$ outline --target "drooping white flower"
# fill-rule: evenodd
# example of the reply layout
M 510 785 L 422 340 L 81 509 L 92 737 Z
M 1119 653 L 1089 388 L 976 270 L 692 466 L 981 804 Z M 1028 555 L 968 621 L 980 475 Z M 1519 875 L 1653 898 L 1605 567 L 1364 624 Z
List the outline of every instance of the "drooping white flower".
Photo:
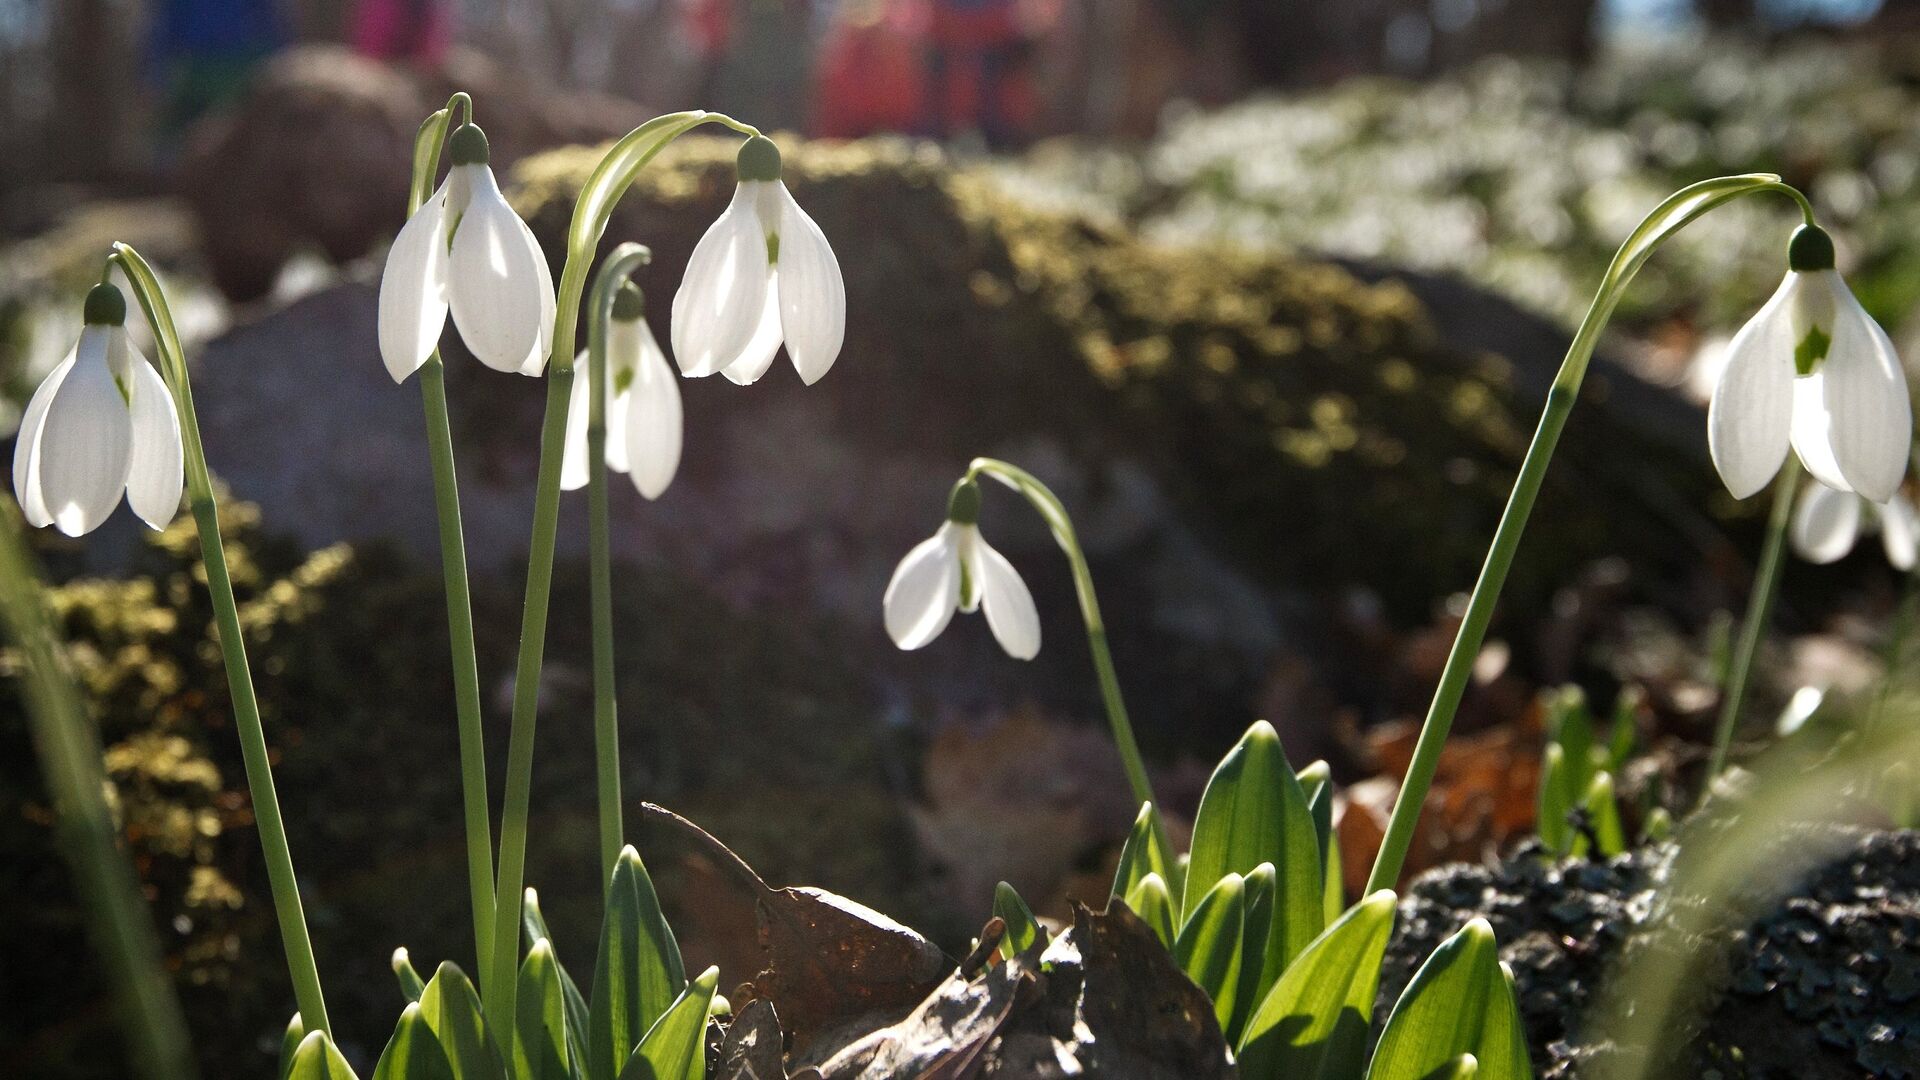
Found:
M 1821 483 L 1881 503 L 1891 498 L 1907 466 L 1912 436 L 1911 406 L 1904 372 L 1887 334 L 1865 311 L 1833 268 L 1832 241 L 1816 226 L 1802 226 L 1789 246 L 1789 272 L 1776 294 L 1734 337 L 1709 408 L 1709 443 L 1715 466 L 1734 497 L 1745 498 L 1759 491 L 1778 472 L 1790 448 Z
M 85 305 L 85 324 L 74 350 L 47 376 L 28 403 L 16 440 L 12 482 L 25 518 L 36 527 L 51 525 L 76 538 L 93 530 L 109 516 L 124 494 L 135 513 L 154 529 L 163 529 L 177 514 L 183 486 L 183 445 L 173 399 L 163 378 L 127 338 L 124 297 L 116 287 L 102 283 L 90 292 Z
M 1872 504 L 1855 493 L 1839 491 L 1816 482 L 1805 490 L 1796 505 L 1789 535 L 1796 553 L 1809 562 L 1824 564 L 1836 562 L 1851 552 L 1862 532 L 1879 531 L 1888 562 L 1900 571 L 1912 570 L 1920 553 L 1920 515 L 1906 495 L 1897 492 L 1883 504 Z
M 957 611 L 983 610 L 990 628 L 1003 649 L 1015 659 L 1028 660 L 1038 654 L 1041 638 L 1039 619 L 1032 595 L 1014 567 L 978 533 L 977 523 L 980 500 L 977 484 L 967 479 L 957 486 L 950 502 L 948 519 L 933 536 L 913 548 L 897 566 L 883 598 L 884 621 L 890 637 L 900 649 L 915 650 L 936 639 Z
M 390 249 L 380 287 L 378 327 L 382 358 L 397 383 L 422 366 L 437 345 L 449 313 L 471 353 L 495 370 L 537 375 L 544 369 L 551 343 L 557 301 L 547 262 L 530 230 L 503 197 L 490 167 L 487 140 L 477 125 L 463 124 L 449 140 L 450 169 L 447 178 L 406 223 Z
M 610 470 L 629 474 L 639 492 L 648 499 L 657 499 L 672 481 L 681 457 L 683 429 L 682 403 L 676 380 L 644 317 L 644 303 L 640 290 L 629 282 L 616 295 L 607 331 L 606 384 L 606 461 Z M 590 406 L 590 380 L 576 375 L 571 393 L 561 485 L 564 490 L 577 490 L 589 483 L 587 428 Z M 586 352 L 576 360 L 576 371 L 585 370 Z
M 825 235 L 795 201 L 781 179 L 781 155 L 771 140 L 757 135 L 743 144 L 737 159 L 738 184 L 730 205 L 698 242 L 673 301 L 670 330 L 675 359 L 684 375 L 697 378 L 719 372 L 740 385 L 753 384 L 767 371 L 782 343 L 803 381 L 810 385 L 825 375 L 840 353 L 845 333 L 845 289 L 839 266 Z

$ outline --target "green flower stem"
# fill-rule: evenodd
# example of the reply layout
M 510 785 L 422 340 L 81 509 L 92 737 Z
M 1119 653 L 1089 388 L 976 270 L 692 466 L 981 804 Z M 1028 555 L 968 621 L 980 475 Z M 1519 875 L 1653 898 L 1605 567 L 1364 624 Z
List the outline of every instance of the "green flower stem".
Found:
M 119 832 L 106 801 L 107 780 L 99 737 L 66 667 L 56 625 L 46 607 L 41 578 L 22 536 L 18 514 L 9 507 L 0 518 L 0 616 L 23 661 L 25 711 L 55 812 L 54 837 L 72 873 L 93 940 L 105 963 L 110 984 L 130 1040 L 128 1061 L 143 1080 L 187 1080 L 196 1074 L 185 1017 L 166 971 L 159 941 L 132 865 L 118 845 Z
M 588 364 L 583 376 L 589 380 L 589 413 L 586 430 L 589 478 L 591 606 L 595 744 L 603 893 L 609 887 L 623 844 L 623 807 L 620 782 L 618 722 L 614 666 L 607 463 L 606 465 L 607 330 L 617 292 L 633 273 L 651 260 L 650 249 L 635 243 L 623 243 L 607 256 L 594 283 L 588 313 Z
M 986 474 L 1023 495 L 1047 523 L 1057 543 L 1068 558 L 1106 712 L 1135 802 L 1157 804 L 1120 690 L 1108 643 L 1103 619 L 1085 556 L 1063 503 L 1049 488 L 1027 471 L 1003 461 L 981 457 L 971 462 L 967 475 L 970 480 Z
M 116 242 L 112 259 L 120 264 L 153 331 L 162 372 L 174 397 L 183 439 L 187 499 L 197 527 L 253 807 L 267 867 L 275 909 L 298 1007 L 307 1032 L 331 1030 L 271 770 L 270 759 L 246 654 L 244 639 L 220 532 L 216 500 L 194 408 L 188 369 L 169 307 L 151 267 L 130 246 Z
M 1553 382 L 1541 419 L 1520 469 L 1443 671 L 1363 895 L 1396 886 L 1443 747 L 1471 676 L 1474 664 L 1555 449 L 1578 395 L 1600 335 L 1630 280 L 1663 241 L 1700 216 L 1733 199 L 1758 192 L 1777 192 L 1793 198 L 1810 225 L 1814 212 L 1803 195 L 1770 174 L 1748 174 L 1703 181 L 1676 192 L 1644 219 L 1618 250 Z
M 1175 878 L 1168 886 L 1179 895 L 1181 873 L 1144 765 L 1123 700 L 1090 570 L 1065 506 L 1051 490 L 1029 472 L 1001 460 L 982 457 L 971 461 L 966 476 L 970 480 L 984 474 L 1019 492 L 1045 520 L 1056 541 L 1069 560 L 1096 674 L 1110 726 L 1135 802 L 1150 807 L 1150 829 L 1163 864 Z
M 718 113 L 692 111 L 657 117 L 629 133 L 610 148 L 582 188 L 568 232 L 567 257 L 558 285 L 532 534 L 510 729 L 506 787 L 497 868 L 492 962 L 482 964 L 482 993 L 505 1058 L 512 1059 L 518 950 L 534 736 L 550 594 L 567 413 L 569 409 L 578 316 L 588 270 L 613 209 L 639 172 L 669 141 L 705 123 L 718 123 L 751 136 L 759 131 Z
M 477 964 L 485 964 L 491 956 L 495 906 L 491 831 L 480 693 L 469 580 L 445 380 L 445 366 L 436 348 L 419 372 L 435 496 L 449 632 L 461 770 L 471 912 Z M 445 108 L 426 118 L 416 139 L 408 212 L 411 217 L 431 194 L 445 132 L 457 107 L 470 119 L 472 103 L 465 93 L 456 93 Z
M 1715 740 L 1708 767 L 1706 788 L 1724 770 L 1732 738 L 1742 711 L 1752 671 L 1765 631 L 1784 567 L 1786 540 L 1792 518 L 1794 499 L 1802 470 L 1797 458 L 1791 455 L 1776 481 L 1767 530 L 1746 613 L 1731 662 L 1715 733 Z

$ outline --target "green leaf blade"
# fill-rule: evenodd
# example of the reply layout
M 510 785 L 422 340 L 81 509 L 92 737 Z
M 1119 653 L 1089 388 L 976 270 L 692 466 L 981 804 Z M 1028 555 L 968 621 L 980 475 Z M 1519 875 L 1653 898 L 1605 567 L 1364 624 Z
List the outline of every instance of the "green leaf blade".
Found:
M 503 1080 L 505 1070 L 499 1051 L 485 1020 L 478 995 L 468 977 L 452 962 L 443 962 L 426 986 L 418 1005 L 422 1016 L 446 1055 L 454 1080 Z
M 515 1080 L 570 1080 L 570 1044 L 567 1033 L 567 1011 L 557 963 L 549 940 L 543 939 L 532 947 L 521 968 L 516 996 L 516 1037 L 513 1043 Z
M 314 1031 L 304 1037 L 292 1057 L 288 1074 L 289 1080 L 357 1080 L 356 1076 L 338 1049 L 323 1031 Z
M 1001 947 L 1002 954 L 1010 957 L 1025 954 L 1037 946 L 1044 947 L 1048 941 L 1048 935 L 1032 913 L 1031 909 L 1008 882 L 1002 881 L 995 888 L 994 914 L 1004 921 L 1007 931 Z
M 1369 1068 L 1368 1080 L 1423 1080 L 1454 1065 L 1463 1054 L 1476 1058 L 1476 1076 L 1489 1080 L 1528 1080 L 1531 1076 L 1512 991 L 1498 958 L 1493 931 L 1484 919 L 1476 918 L 1438 947 L 1414 977 L 1389 1016 Z
M 1135 886 L 1134 891 L 1123 899 L 1127 906 L 1145 921 L 1168 950 L 1173 951 L 1177 935 L 1173 899 L 1164 881 L 1158 873 L 1148 875 Z
M 1377 892 L 1343 914 L 1288 967 L 1249 1018 L 1239 1046 L 1240 1075 L 1248 1080 L 1348 1080 L 1361 1074 L 1382 959 L 1393 927 L 1396 897 L 1391 891 Z
M 705 1080 L 705 1030 L 719 976 L 718 967 L 710 967 L 690 984 L 662 1015 L 636 1047 L 619 1075 L 618 1080 Z
M 1232 1019 L 1242 963 L 1241 949 L 1245 917 L 1245 887 L 1240 874 L 1228 873 L 1201 899 L 1177 937 L 1173 951 L 1176 960 L 1187 974 L 1213 1001 L 1217 1019 L 1224 1031 Z
M 620 854 L 609 890 L 588 1013 L 588 1075 L 595 1080 L 616 1080 L 638 1043 L 686 986 L 683 963 L 675 937 L 662 914 L 653 885 L 636 850 L 628 845 Z
M 445 1052 L 429 1026 L 417 1001 L 406 1006 L 373 1074 L 373 1080 L 451 1080 L 453 1072 Z
M 1263 862 L 1272 862 L 1276 872 L 1275 917 L 1263 965 L 1275 975 L 1324 929 L 1324 894 L 1320 847 L 1311 809 L 1297 776 L 1288 764 L 1276 732 L 1264 721 L 1256 722 L 1220 763 L 1210 780 L 1196 816 L 1188 867 L 1183 920 L 1190 919 L 1199 901 L 1227 874 L 1247 875 Z

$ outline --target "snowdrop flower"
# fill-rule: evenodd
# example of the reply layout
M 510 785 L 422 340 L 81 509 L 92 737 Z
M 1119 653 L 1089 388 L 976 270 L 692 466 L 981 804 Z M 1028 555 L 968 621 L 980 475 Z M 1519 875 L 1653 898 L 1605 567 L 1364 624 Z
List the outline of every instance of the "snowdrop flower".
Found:
M 980 536 L 977 525 L 981 497 L 977 484 L 968 478 L 956 486 L 949 505 L 948 519 L 935 535 L 909 551 L 894 573 L 883 598 L 884 619 L 889 635 L 900 649 L 915 650 L 936 639 L 957 611 L 984 610 L 989 627 L 1004 650 L 1015 659 L 1032 659 L 1040 648 L 1040 623 L 1031 593 L 1013 566 Z
M 1780 470 L 1790 447 L 1818 481 L 1880 504 L 1891 498 L 1907 467 L 1912 435 L 1911 406 L 1904 372 L 1888 336 L 1864 310 L 1833 268 L 1833 244 L 1825 232 L 1809 224 L 1796 231 L 1789 248 L 1789 272 L 1776 294 L 1734 337 L 1709 407 L 1710 450 L 1717 469 L 1733 496 L 1743 499 L 1759 491 Z
M 1873 504 L 1852 493 L 1839 491 L 1818 483 L 1809 485 L 1796 506 L 1789 536 L 1796 552 L 1807 561 L 1818 564 L 1834 563 L 1852 551 L 1862 531 L 1879 531 L 1888 562 L 1898 570 L 1911 571 L 1920 552 L 1920 515 L 1905 495 L 1896 492 L 1885 504 Z
M 547 359 L 557 307 L 548 263 L 528 227 L 504 200 L 489 164 L 489 146 L 483 131 L 473 124 L 462 124 L 449 139 L 450 172 L 444 182 L 407 222 L 391 246 L 381 282 L 378 325 L 381 354 L 396 383 L 418 369 L 436 348 L 449 312 L 464 342 L 476 358 L 495 370 L 540 375 Z
M 119 289 L 103 283 L 90 291 L 84 306 L 84 327 L 73 351 L 48 376 L 29 401 L 16 440 L 13 474 L 14 489 L 26 519 L 37 528 L 51 525 L 76 538 L 93 530 L 110 515 L 124 494 L 135 513 L 154 529 L 163 529 L 177 514 L 184 479 L 182 439 L 174 403 L 164 379 L 130 342 L 125 326 L 126 303 Z
M 737 157 L 738 184 L 732 202 L 697 244 L 671 308 L 671 343 L 682 373 L 693 378 L 719 372 L 741 386 L 755 382 L 768 370 L 782 342 L 803 381 L 810 385 L 825 375 L 840 353 L 845 331 L 845 289 L 838 263 L 824 234 L 794 200 L 781 179 L 781 156 L 773 141 L 757 135 L 743 145 Z
M 628 282 L 616 293 L 607 332 L 604 374 L 606 381 L 606 459 L 609 470 L 629 474 L 641 495 L 656 500 L 672 481 L 681 457 L 683 421 L 681 397 L 673 374 L 644 317 L 644 300 L 638 287 Z M 587 434 L 591 384 L 587 378 L 575 377 L 570 401 L 561 484 L 563 490 L 576 490 L 587 485 L 589 464 Z M 586 371 L 586 352 L 576 362 L 576 371 Z

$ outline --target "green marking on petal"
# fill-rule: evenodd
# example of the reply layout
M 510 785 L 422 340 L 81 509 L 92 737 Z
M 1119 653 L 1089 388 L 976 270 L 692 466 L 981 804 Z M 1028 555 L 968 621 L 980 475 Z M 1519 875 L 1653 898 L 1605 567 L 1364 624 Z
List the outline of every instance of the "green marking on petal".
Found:
M 780 239 L 777 232 L 769 232 L 766 236 L 766 243 L 769 266 L 775 266 L 778 262 L 780 243 Z
M 1806 335 L 1795 347 L 1794 360 L 1797 373 L 1803 376 L 1812 374 L 1817 364 L 1825 358 L 1831 345 L 1831 337 L 1818 326 L 1812 326 Z
M 631 368 L 623 368 L 615 373 L 613 381 L 613 393 L 617 395 L 625 392 L 633 385 L 635 374 Z

